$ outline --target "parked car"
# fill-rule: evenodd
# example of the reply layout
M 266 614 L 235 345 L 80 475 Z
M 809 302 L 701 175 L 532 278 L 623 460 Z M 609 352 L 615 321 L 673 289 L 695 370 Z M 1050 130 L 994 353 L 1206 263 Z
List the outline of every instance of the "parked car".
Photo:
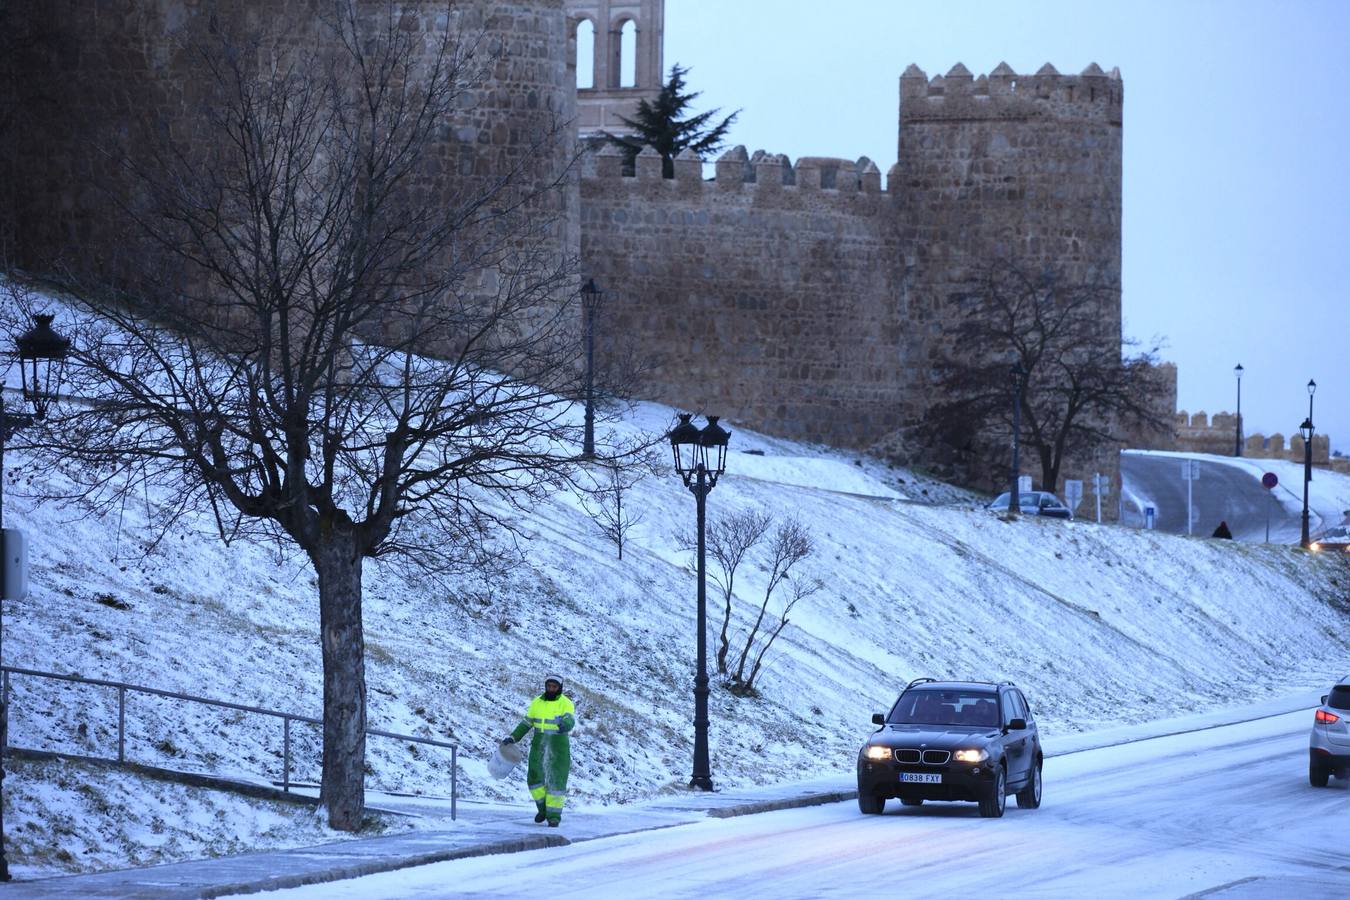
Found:
M 1311 549 L 1315 551 L 1329 551 L 1345 553 L 1350 553 L 1350 525 L 1338 525 L 1324 531 L 1311 542 Z
M 1044 491 L 1019 492 L 1019 509 L 1023 514 L 1065 519 L 1073 519 L 1072 511 L 1052 493 Z M 1010 492 L 1003 492 L 985 508 L 995 510 L 1007 510 L 1010 502 Z
M 1310 740 L 1309 779 L 1311 786 L 1324 788 L 1333 774 L 1339 779 L 1350 779 L 1350 674 L 1330 689 L 1329 694 L 1322 697 L 1320 706 L 1315 712 Z
M 1024 694 L 1011 682 L 941 682 L 927 677 L 910 682 L 887 714 L 875 713 L 872 722 L 880 727 L 861 748 L 857 762 L 858 805 L 862 814 L 882 814 L 886 799 L 898 798 L 904 806 L 919 806 L 926 800 L 977 802 L 981 817 L 1002 817 L 1009 792 L 1015 794 L 1018 807 L 1033 809 L 1041 805 L 1043 755 L 1037 727 Z

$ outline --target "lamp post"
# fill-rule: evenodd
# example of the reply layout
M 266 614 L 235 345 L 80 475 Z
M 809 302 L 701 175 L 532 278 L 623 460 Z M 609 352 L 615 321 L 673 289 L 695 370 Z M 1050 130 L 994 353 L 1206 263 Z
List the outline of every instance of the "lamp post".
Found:
M 1013 408 L 1012 461 L 1011 483 L 1009 505 L 1009 516 L 1016 516 L 1020 511 L 1019 479 L 1020 473 L 1020 414 L 1026 373 L 1019 359 L 1011 368 L 1010 373 L 1014 393 Z
M 583 447 L 582 454 L 587 460 L 595 456 L 594 436 L 594 316 L 603 294 L 597 287 L 593 279 L 588 279 L 580 291 L 583 305 L 586 361 L 585 380 L 585 409 Z
M 708 746 L 708 679 L 706 669 L 706 573 L 705 550 L 705 498 L 725 470 L 726 454 L 730 433 L 718 425 L 718 416 L 707 416 L 707 425 L 702 430 L 690 423 L 691 414 L 680 414 L 678 425 L 669 432 L 677 472 L 696 499 L 697 519 L 697 616 L 694 736 L 693 771 L 689 787 L 713 791 Z
M 1317 386 L 1315 380 L 1310 379 L 1307 385 L 1309 397 L 1309 408 L 1308 421 L 1310 428 L 1313 421 L 1313 399 Z M 1309 463 L 1305 468 L 1305 481 L 1312 481 L 1311 467 Z M 1311 435 L 1308 439 L 1308 444 L 1311 445 Z M 1310 448 L 1307 452 L 1310 460 Z
M 1239 363 L 1234 369 L 1237 385 L 1237 401 L 1236 424 L 1235 451 L 1235 457 L 1242 457 L 1243 430 L 1242 429 L 1241 406 L 1241 380 L 1244 370 L 1243 366 Z
M 1299 430 L 1304 442 L 1305 454 L 1305 476 L 1303 490 L 1303 500 L 1301 530 L 1301 546 L 1307 549 L 1311 545 L 1309 525 L 1309 490 L 1308 485 L 1311 479 L 1312 445 L 1312 439 L 1314 432 L 1313 424 L 1310 417 L 1302 423 Z
M 69 352 L 69 341 L 56 333 L 51 327 L 53 315 L 36 315 L 32 328 L 16 340 L 21 371 L 23 397 L 32 405 L 33 414 L 8 412 L 0 393 L 0 544 L 4 542 L 3 516 L 4 447 L 9 438 L 18 430 L 45 418 L 51 401 L 56 395 L 59 383 L 60 364 Z M 0 765 L 0 881 L 11 880 L 4 843 L 3 810 L 3 765 Z M 0 755 L 8 748 L 8 693 L 0 689 Z M 0 661 L 2 661 L 3 618 L 0 610 Z M 0 600 L 22 598 L 0 597 Z

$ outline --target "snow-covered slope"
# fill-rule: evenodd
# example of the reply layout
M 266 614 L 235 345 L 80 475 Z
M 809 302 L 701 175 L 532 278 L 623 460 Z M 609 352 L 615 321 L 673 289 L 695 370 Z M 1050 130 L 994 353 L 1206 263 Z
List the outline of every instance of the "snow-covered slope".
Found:
M 735 697 L 714 677 L 711 744 L 714 779 L 728 785 L 849 772 L 872 711 L 886 709 L 906 680 L 922 675 L 1015 680 L 1030 696 L 1050 746 L 1057 736 L 1318 686 L 1350 670 L 1346 622 L 1350 566 L 1290 549 L 1195 539 L 1074 522 L 1000 519 L 954 491 L 862 457 L 751 434 L 734 424 L 728 472 L 709 497 L 710 517 L 753 507 L 801 519 L 817 542 L 800 575 L 824 579 L 826 589 L 802 602 L 768 658 L 757 697 Z M 492 781 L 485 768 L 489 749 L 515 723 L 546 672 L 563 674 L 579 711 L 569 803 L 615 803 L 681 789 L 690 771 L 695 580 L 673 533 L 693 526 L 694 500 L 673 474 L 639 481 L 627 502 L 643 514 L 620 561 L 574 497 L 560 493 L 520 518 L 522 558 L 505 578 L 465 578 L 449 588 L 406 578 L 386 563 L 368 562 L 364 575 L 370 726 L 460 741 L 460 789 L 470 798 L 524 801 L 521 783 Z M 118 680 L 318 716 L 321 692 L 315 581 L 303 557 L 243 541 L 226 548 L 209 533 L 208 521 L 185 522 L 153 548 L 147 522 L 154 495 L 103 518 L 80 506 L 35 508 L 27 486 L 49 476 L 34 458 L 7 454 L 5 524 L 30 531 L 34 589 L 28 600 L 4 603 L 6 664 Z M 137 696 L 128 703 L 129 757 L 150 764 L 280 777 L 281 729 L 278 722 Z M 13 745 L 115 755 L 116 694 L 15 678 L 10 730 Z M 373 737 L 368 745 L 371 785 L 446 794 L 450 780 L 449 754 Z M 6 819 L 40 832 L 59 811 L 21 805 L 65 802 L 57 791 L 28 790 Z M 624 434 L 658 433 L 671 425 L 672 410 L 643 403 L 617 426 Z M 763 572 L 754 568 L 739 575 L 737 627 L 742 631 L 763 589 Z M 318 777 L 318 734 L 300 728 L 293 737 L 300 779 Z

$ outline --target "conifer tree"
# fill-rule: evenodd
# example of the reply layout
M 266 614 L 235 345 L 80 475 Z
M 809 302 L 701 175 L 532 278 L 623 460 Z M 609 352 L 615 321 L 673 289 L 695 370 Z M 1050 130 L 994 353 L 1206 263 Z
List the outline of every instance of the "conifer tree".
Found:
M 641 99 L 634 119 L 622 118 L 623 122 L 637 132 L 632 135 L 604 134 L 607 140 L 625 150 L 625 167 L 632 167 L 638 154 L 646 147 L 653 147 L 663 156 L 663 177 L 674 178 L 673 160 L 685 149 L 691 149 L 705 157 L 718 150 L 740 111 L 733 112 L 714 126 L 709 124 L 721 110 L 715 109 L 685 118 L 686 111 L 701 92 L 686 92 L 685 76 L 689 70 L 674 63 L 667 81 L 653 104 Z

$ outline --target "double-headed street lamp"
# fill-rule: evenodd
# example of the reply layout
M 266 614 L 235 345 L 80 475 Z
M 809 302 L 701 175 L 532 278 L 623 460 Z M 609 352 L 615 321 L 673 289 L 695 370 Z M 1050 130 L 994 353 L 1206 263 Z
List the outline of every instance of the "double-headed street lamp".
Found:
M 708 678 L 706 668 L 706 616 L 705 499 L 725 470 L 726 456 L 730 433 L 718 425 L 719 416 L 707 416 L 707 426 L 701 429 L 691 423 L 692 414 L 679 414 L 679 424 L 668 433 L 673 452 L 675 467 L 685 485 L 695 495 L 697 514 L 697 663 L 694 693 L 695 699 L 693 772 L 689 787 L 709 791 L 713 790 L 708 749 Z
M 1013 388 L 1012 465 L 1010 495 L 1008 511 L 1010 515 L 1017 515 L 1020 511 L 1019 481 L 1020 473 L 1020 420 L 1023 390 L 1025 386 L 1026 373 L 1019 359 L 1010 369 L 1010 376 Z
M 69 341 L 58 334 L 51 327 L 53 315 L 36 315 L 32 328 L 17 339 L 17 353 L 21 368 L 22 394 L 33 410 L 32 414 L 7 412 L 0 393 L 0 529 L 3 525 L 4 446 L 14 432 L 45 418 L 51 402 L 55 397 L 59 386 L 61 364 L 69 352 Z M 4 842 L 3 813 L 3 766 L 0 764 L 0 881 L 10 881 L 10 876 Z M 7 693 L 0 690 L 0 753 L 8 747 L 8 720 Z M 13 548 L 8 547 L 8 534 L 0 530 L 0 545 L 4 566 L 11 564 Z M 0 662 L 2 662 L 3 617 L 0 611 Z M 5 576 L 0 583 L 8 587 L 10 579 Z M 23 598 L 3 596 L 0 600 Z
M 594 321 L 595 313 L 603 297 L 603 293 L 598 288 L 593 279 L 589 279 L 580 289 L 584 318 L 585 352 L 585 409 L 583 447 L 582 454 L 587 460 L 595 456 L 594 436 Z
M 1234 369 L 1237 383 L 1237 407 L 1236 418 L 1235 457 L 1242 457 L 1243 453 L 1243 436 L 1241 410 L 1241 380 L 1244 370 L 1243 366 L 1239 363 Z

